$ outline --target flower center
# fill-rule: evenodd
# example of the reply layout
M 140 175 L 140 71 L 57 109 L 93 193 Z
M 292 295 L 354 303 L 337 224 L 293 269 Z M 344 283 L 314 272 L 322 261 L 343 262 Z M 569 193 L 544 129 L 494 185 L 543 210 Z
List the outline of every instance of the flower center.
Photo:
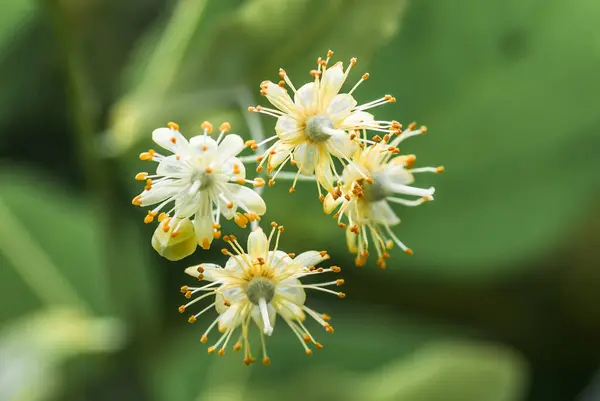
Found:
M 331 120 L 326 116 L 322 115 L 316 115 L 308 118 L 306 124 L 305 133 L 306 137 L 317 143 L 326 141 L 332 136 L 325 131 L 333 129 L 333 124 Z
M 193 183 L 193 187 L 194 187 L 198 190 L 204 190 L 212 185 L 214 178 L 212 175 L 203 171 L 198 171 L 192 176 L 191 181 Z
M 369 202 L 376 202 L 384 199 L 390 195 L 390 194 L 383 182 L 384 178 L 381 173 L 374 173 L 370 175 L 374 183 L 370 184 L 363 180 L 362 186 L 365 199 Z
M 258 305 L 261 298 L 268 303 L 273 299 L 275 292 L 275 285 L 272 280 L 264 277 L 254 277 L 247 285 L 246 292 L 247 297 L 253 304 Z

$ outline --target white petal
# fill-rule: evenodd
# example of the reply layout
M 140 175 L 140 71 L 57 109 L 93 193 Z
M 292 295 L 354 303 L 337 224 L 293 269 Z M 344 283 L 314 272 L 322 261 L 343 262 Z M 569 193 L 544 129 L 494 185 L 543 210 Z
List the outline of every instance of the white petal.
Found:
M 332 213 L 343 201 L 345 199 L 341 196 L 334 200 L 333 196 L 331 192 L 329 192 L 325 198 L 324 201 L 323 205 L 324 211 L 327 215 L 328 214 Z
M 211 263 L 203 263 L 199 266 L 204 270 L 203 275 L 203 279 L 209 281 L 214 281 L 218 275 L 219 271 L 223 270 L 219 265 Z M 198 270 L 198 266 L 192 266 L 185 269 L 185 273 L 197 279 L 200 274 L 201 274 Z
M 181 187 L 176 185 L 172 185 L 174 181 L 168 180 L 159 185 L 155 185 L 149 190 L 143 191 L 140 195 L 141 206 L 147 206 L 162 202 L 167 199 L 175 195 L 179 192 Z
M 215 166 L 215 171 L 223 171 L 227 173 L 227 174 L 231 174 L 234 178 L 241 178 L 245 179 L 246 175 L 246 170 L 244 164 L 236 157 L 230 157 L 222 164 L 222 168 L 219 170 L 219 166 Z M 238 174 L 233 173 L 235 164 L 239 170 Z
M 246 300 L 246 296 L 243 290 L 237 286 L 233 288 L 229 288 L 216 295 L 216 302 L 215 306 L 217 313 L 222 314 L 230 308 L 225 304 L 225 300 L 229 301 L 230 304 L 237 304 L 242 303 Z
M 261 332 L 264 331 L 264 325 L 260 310 L 258 305 L 255 305 L 252 310 L 252 318 L 257 325 Z M 273 329 L 275 324 L 276 318 L 276 311 L 274 307 L 273 307 L 270 302 L 267 306 L 268 315 L 270 323 Z
M 355 151 L 357 150 L 358 146 L 357 142 L 351 139 L 347 132 L 342 130 L 332 130 L 331 133 L 332 135 L 327 142 L 327 146 L 330 152 L 333 156 L 351 158 Z
M 189 195 L 177 198 L 175 202 L 175 209 L 174 216 L 181 218 L 188 218 L 194 215 L 198 210 L 202 210 L 207 199 L 207 194 L 204 192 L 197 192 Z M 188 191 L 187 187 L 184 191 Z
M 245 263 L 242 257 L 238 255 L 237 255 L 230 257 L 227 261 L 225 267 L 226 270 L 231 270 L 239 273 L 243 272 L 243 268 L 242 267 Z
M 292 100 L 285 89 L 284 89 L 270 81 L 267 81 L 264 88 L 265 90 L 266 96 L 270 103 L 283 112 L 289 114 L 296 114 L 296 109 Z
M 204 249 L 209 249 L 212 242 L 214 238 L 213 228 L 212 224 L 213 224 L 212 216 L 208 215 L 196 215 L 194 222 L 194 229 L 198 244 Z
M 250 257 L 253 261 L 260 257 L 266 260 L 267 253 L 269 245 L 267 237 L 263 231 L 260 227 L 249 234 L 247 242 L 247 250 Z
M 184 136 L 178 131 L 167 128 L 160 128 L 153 131 L 152 136 L 153 141 L 163 148 L 168 150 L 174 153 L 181 149 L 187 149 L 188 143 Z
M 313 145 L 306 142 L 301 144 L 295 149 L 294 154 L 294 159 L 298 162 L 298 166 L 301 174 L 309 176 L 314 173 L 316 148 L 314 145 Z
M 177 156 L 172 155 L 163 159 L 158 165 L 156 173 L 160 175 L 177 178 L 180 178 L 188 176 L 191 174 L 190 168 L 179 160 L 177 160 Z
M 383 201 L 375 202 L 370 205 L 372 218 L 375 222 L 385 224 L 392 226 L 400 223 L 400 220 L 386 201 L 382 200 Z
M 234 134 L 229 134 L 222 140 L 218 146 L 219 157 L 222 162 L 233 156 L 237 156 L 244 148 L 244 142 L 242 138 L 238 135 Z
M 207 135 L 198 135 L 190 138 L 190 153 L 196 156 L 208 156 L 212 158 L 215 158 L 217 154 L 218 148 L 216 141 Z
M 223 332 L 227 329 L 234 328 L 241 324 L 242 318 L 240 313 L 245 303 L 239 302 L 231 305 L 224 313 L 220 315 L 218 325 L 219 331 Z
M 289 301 L 297 305 L 303 305 L 306 300 L 306 294 L 303 288 L 299 286 L 303 285 L 297 278 L 292 278 L 280 282 L 276 288 L 276 296 L 283 297 Z
M 298 320 L 303 321 L 306 317 L 300 306 L 292 302 L 288 301 L 284 299 L 278 302 L 278 311 L 281 316 L 285 319 L 290 320 Z
M 266 205 L 264 201 L 260 195 L 256 192 L 250 188 L 237 184 L 228 184 L 227 186 L 235 198 L 234 201 L 239 205 L 241 205 L 247 209 L 251 212 L 255 213 L 260 216 L 266 212 Z
M 339 92 L 344 82 L 344 78 L 343 65 L 340 61 L 334 65 L 326 70 L 323 74 L 320 85 L 320 104 L 325 107 L 327 107 L 333 99 Z
M 314 89 L 314 82 L 312 82 L 304 85 L 298 89 L 295 95 L 294 100 L 296 105 L 298 109 L 302 110 L 305 115 L 313 115 L 316 111 L 316 101 L 317 93 Z
M 390 165 L 386 168 L 384 177 L 391 182 L 396 184 L 407 185 L 414 183 L 414 177 L 412 174 L 405 170 L 403 166 L 399 165 L 395 165 L 390 163 Z M 400 159 L 396 158 L 394 159 Z
M 362 111 L 358 111 L 351 114 L 345 118 L 341 125 L 345 127 L 352 127 L 356 126 L 360 127 L 367 123 L 374 121 L 374 116 L 367 112 Z
M 308 251 L 300 254 L 296 256 L 293 260 L 297 263 L 304 267 L 316 266 L 323 261 L 329 259 L 329 255 L 327 254 L 322 255 L 317 251 Z
M 298 121 L 286 115 L 283 115 L 277 119 L 277 122 L 275 128 L 276 133 L 279 135 L 287 133 L 291 131 L 295 131 L 298 127 L 297 122 Z
M 292 262 L 292 258 L 285 252 L 280 250 L 277 250 L 273 251 L 269 251 L 267 256 L 268 260 L 273 259 L 272 266 L 276 266 L 278 270 L 279 269 L 282 269 L 287 266 L 288 263 Z
M 270 154 L 268 161 L 270 166 L 274 168 L 280 165 L 289 155 L 294 146 L 292 145 L 282 143 L 278 143 L 274 149 L 275 154 Z
M 358 251 L 358 244 L 357 246 L 358 240 L 358 236 L 348 228 L 347 230 L 346 228 L 346 240 L 349 251 L 350 252 L 356 254 Z
M 324 147 L 320 147 L 318 153 L 318 161 L 315 166 L 315 174 L 318 181 L 327 191 L 334 191 L 334 186 L 333 173 L 330 165 L 329 156 L 328 152 L 324 150 Z
M 327 109 L 326 113 L 332 121 L 335 127 L 336 126 L 345 120 L 350 114 L 352 109 L 356 106 L 357 102 L 351 95 L 347 94 L 339 94 L 334 97 L 331 103 Z

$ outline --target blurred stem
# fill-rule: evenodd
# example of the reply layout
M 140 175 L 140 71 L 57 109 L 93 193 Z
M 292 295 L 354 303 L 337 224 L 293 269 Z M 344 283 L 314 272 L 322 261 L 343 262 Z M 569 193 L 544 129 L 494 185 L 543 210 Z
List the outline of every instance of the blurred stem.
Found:
M 172 14 L 171 18 L 152 55 L 146 68 L 147 73 L 142 81 L 140 86 L 145 87 L 144 82 L 153 82 L 156 86 L 151 86 L 154 96 L 162 96 L 170 87 L 179 69 L 184 57 L 190 41 L 203 15 L 207 0 L 179 0 Z M 168 63 L 164 62 L 168 59 Z
M 80 33 L 77 28 L 76 15 L 70 15 L 62 0 L 46 0 L 45 4 L 53 25 L 57 39 L 57 45 L 61 46 L 65 76 L 67 80 L 69 109 L 72 111 L 73 125 L 72 133 L 79 160 L 91 199 L 97 215 L 102 216 L 107 216 L 103 226 L 106 231 L 105 239 L 106 247 L 101 255 L 107 265 L 109 273 L 114 273 L 113 267 L 118 267 L 118 253 L 113 252 L 111 228 L 114 223 L 108 220 L 109 214 L 106 209 L 111 205 L 112 197 L 109 178 L 105 173 L 107 169 L 102 160 L 98 157 L 99 153 L 96 148 L 97 138 L 96 139 L 98 114 L 92 85 L 88 76 Z M 113 294 L 118 291 L 114 284 L 119 280 L 110 276 Z
M 84 299 L 80 296 L 72 285 L 61 273 L 47 254 L 29 233 L 27 229 L 1 200 L 0 203 L 0 244 L 0 251 L 9 261 L 23 280 L 46 306 L 59 305 L 68 305 L 89 312 L 91 309 Z

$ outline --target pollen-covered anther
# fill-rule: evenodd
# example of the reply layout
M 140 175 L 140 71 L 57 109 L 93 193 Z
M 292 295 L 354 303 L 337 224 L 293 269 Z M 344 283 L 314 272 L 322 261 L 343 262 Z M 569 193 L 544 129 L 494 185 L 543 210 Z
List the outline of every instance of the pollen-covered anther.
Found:
M 249 106 L 247 110 L 250 112 L 256 112 L 256 108 L 253 106 Z
M 436 168 L 436 172 L 439 173 L 441 173 L 445 171 L 445 167 L 443 166 L 439 166 Z
M 205 169 L 205 171 L 207 174 L 211 174 L 213 172 L 213 168 L 211 166 L 207 166 Z
M 262 361 L 265 366 L 269 366 L 271 362 L 270 358 L 268 357 L 264 357 Z
M 328 324 L 324 326 L 325 330 L 329 333 L 333 333 L 335 331 L 333 327 L 329 324 Z
M 180 313 L 184 313 L 186 308 L 185 307 L 184 305 L 180 305 L 178 309 Z
M 382 139 L 379 135 L 375 135 L 375 137 L 374 135 L 372 139 L 374 142 L 378 142 L 382 141 Z
M 342 292 L 338 292 L 338 294 L 337 294 L 339 298 L 345 298 L 346 296 L 346 294 Z
M 248 147 L 252 148 L 250 149 L 256 150 L 258 147 L 255 140 L 248 140 L 245 142 L 245 146 Z
M 213 346 L 209 346 L 207 350 L 209 354 L 210 354 L 214 353 L 215 349 L 215 347 Z
M 238 341 L 238 343 L 237 341 L 233 348 L 234 351 L 239 351 L 242 347 L 242 343 Z
M 223 356 L 225 353 L 225 351 L 222 347 L 220 350 L 219 348 L 218 354 L 219 356 Z
M 147 179 L 148 173 L 146 172 L 139 172 L 141 173 L 137 173 L 135 177 L 135 180 L 142 181 Z
M 243 215 L 239 212 L 238 212 L 235 217 L 234 220 L 237 225 L 242 228 L 246 228 L 246 227 L 248 223 L 248 219 Z
M 226 206 L 228 209 L 232 209 L 234 205 L 235 204 L 231 201 L 229 201 L 226 205 Z
M 278 82 L 278 85 L 279 87 L 284 88 L 285 86 L 285 81 L 281 80 Z
M 144 152 L 139 155 L 139 159 L 145 161 L 152 160 L 154 157 L 156 152 L 153 150 L 151 149 L 146 152 Z
M 344 229 L 348 226 L 345 224 L 340 222 L 339 224 L 338 222 L 338 227 L 342 229 Z
M 309 356 L 311 356 L 313 353 L 311 349 L 307 348 L 305 351 L 305 353 Z
M 262 172 L 263 168 L 263 167 L 264 166 L 260 165 L 256 168 L 256 172 Z
M 211 123 L 207 121 L 205 121 L 201 124 L 201 128 L 205 130 L 209 133 L 212 133 L 213 127 Z
M 307 333 L 303 338 L 303 339 L 305 343 L 309 343 L 311 342 L 311 338 Z
M 157 212 L 149 211 L 148 212 L 144 219 L 144 223 L 148 224 L 152 222 L 153 221 L 155 216 L 156 216 Z
M 426 126 L 421 126 L 419 130 L 420 130 L 421 134 L 425 134 L 427 131 L 428 130 Z
M 137 195 L 137 196 L 133 198 L 132 203 L 132 204 L 136 206 L 140 206 L 142 205 L 142 201 L 141 200 L 142 196 L 141 195 Z
M 227 132 L 229 132 L 231 130 L 231 126 L 229 122 L 223 122 L 220 127 L 220 131 Z
M 333 272 L 337 273 L 341 272 L 341 268 L 338 266 L 331 266 L 330 268 Z
M 408 155 L 406 158 L 405 165 L 408 169 L 412 168 L 416 160 L 416 156 L 414 155 Z
M 279 76 L 283 79 L 286 75 L 286 71 L 282 68 L 280 68 L 279 71 Z
M 193 315 L 188 318 L 188 323 L 195 323 L 196 321 L 195 315 L 194 317 Z
M 191 291 L 187 291 L 184 295 L 186 299 L 190 299 L 192 295 L 192 292 Z
M 384 98 L 384 100 L 389 102 L 391 103 L 395 103 L 396 101 L 395 97 L 394 97 L 390 95 L 385 95 Z
M 313 77 L 317 77 L 321 75 L 321 72 L 317 70 L 312 70 L 311 69 L 310 74 Z
M 343 280 L 345 279 L 340 279 L 336 280 L 336 285 L 339 286 L 343 285 L 345 281 Z
M 173 122 L 169 122 L 167 125 L 168 128 L 172 130 L 178 131 L 179 129 L 179 125 L 177 123 Z
M 239 177 L 235 179 L 235 182 L 241 185 L 244 185 L 246 181 L 245 180 L 244 178 Z
M 268 185 L 269 186 L 273 186 L 275 184 L 275 180 L 271 178 L 270 180 L 269 178 Z
M 327 321 L 326 322 L 331 320 L 331 316 L 327 314 L 323 313 L 321 316 L 323 320 Z

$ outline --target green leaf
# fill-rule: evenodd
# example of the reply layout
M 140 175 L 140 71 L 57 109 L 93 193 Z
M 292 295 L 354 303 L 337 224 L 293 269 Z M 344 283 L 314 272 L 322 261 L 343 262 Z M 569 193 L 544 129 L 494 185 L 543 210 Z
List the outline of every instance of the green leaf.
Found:
M 384 88 L 397 97 L 399 106 L 382 109 L 382 118 L 392 117 L 405 122 L 416 119 L 430 127 L 426 137 L 411 139 L 401 151 L 418 155 L 417 165 L 446 165 L 445 176 L 418 177 L 416 184 L 425 187 L 436 185 L 436 201 L 419 208 L 399 210 L 404 223 L 395 231 L 416 251 L 413 259 L 404 258 L 396 263 L 443 276 L 468 275 L 472 277 L 506 274 L 521 267 L 523 261 L 551 251 L 561 241 L 566 239 L 573 222 L 583 217 L 597 192 L 596 178 L 600 160 L 594 152 L 600 144 L 600 121 L 593 105 L 600 103 L 600 92 L 594 89 L 593 77 L 600 66 L 600 52 L 580 50 L 597 48 L 598 26 L 591 22 L 600 17 L 600 5 L 582 0 L 567 4 L 556 0 L 544 3 L 509 1 L 491 5 L 472 0 L 458 3 L 439 3 L 415 2 L 409 12 L 403 34 L 381 52 L 374 65 L 370 90 L 376 93 Z
M 13 307 L 1 309 L 0 320 L 16 316 L 40 304 L 86 308 L 103 315 L 114 311 L 132 308 L 137 318 L 145 317 L 148 322 L 156 309 L 154 302 L 158 299 L 153 294 L 152 275 L 147 272 L 152 266 L 143 253 L 138 232 L 119 219 L 109 228 L 117 232 L 110 237 L 121 239 L 122 248 L 117 259 L 119 265 L 110 267 L 121 273 L 119 277 L 124 278 L 117 291 L 110 285 L 106 260 L 107 252 L 116 249 L 107 243 L 108 236 L 103 218 L 91 204 L 79 194 L 66 189 L 50 178 L 41 174 L 18 170 L 12 165 L 10 169 L 0 170 L 0 187 L 11 189 L 0 194 L 0 216 L 3 222 L 0 226 L 0 261 L 3 267 L 0 271 L 0 291 L 9 299 L 23 299 Z M 150 248 L 149 238 L 145 243 Z
M 209 338 L 209 344 L 198 344 L 198 340 L 209 323 L 210 319 L 197 322 L 173 339 L 161 355 L 153 355 L 146 365 L 151 367 L 150 380 L 154 393 L 174 401 L 212 398 L 232 400 L 262 400 L 279 399 L 282 393 L 290 400 L 320 399 L 337 400 L 395 400 L 399 399 L 434 400 L 446 389 L 449 399 L 476 399 L 484 401 L 517 401 L 527 377 L 523 361 L 515 352 L 498 345 L 481 344 L 465 340 L 458 343 L 448 341 L 456 336 L 456 329 L 417 324 L 409 320 L 364 309 L 355 304 L 352 310 L 339 307 L 331 313 L 335 332 L 331 334 L 309 323 L 309 329 L 324 348 L 307 357 L 295 336 L 282 320 L 278 319 L 274 334 L 266 340 L 271 363 L 267 368 L 258 363 L 248 367 L 242 364 L 243 354 L 228 349 L 223 357 L 206 354 L 206 347 L 219 337 Z M 254 355 L 260 359 L 260 343 L 256 335 L 252 343 Z M 469 398 L 468 394 L 482 397 Z M 316 305 L 317 309 L 327 307 Z

